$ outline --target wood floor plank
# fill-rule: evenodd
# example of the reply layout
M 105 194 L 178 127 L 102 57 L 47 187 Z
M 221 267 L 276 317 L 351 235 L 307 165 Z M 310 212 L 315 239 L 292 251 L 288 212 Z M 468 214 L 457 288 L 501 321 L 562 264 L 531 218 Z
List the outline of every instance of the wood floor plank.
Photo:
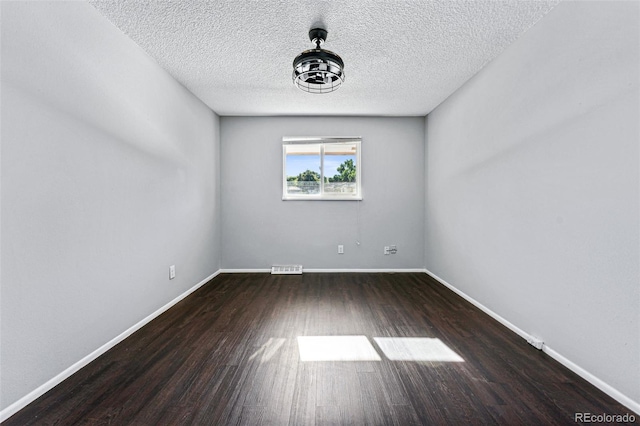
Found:
M 361 397 L 363 405 L 364 423 L 374 425 L 389 424 L 393 424 L 393 411 L 391 406 L 391 402 L 383 390 L 385 385 L 380 375 L 375 372 L 360 372 L 358 376 L 361 392 Z
M 410 402 L 403 384 L 398 374 L 395 363 L 387 362 L 381 362 L 377 370 L 380 375 L 381 383 L 383 384 L 382 389 L 386 396 L 390 404 L 397 405 L 408 405 Z
M 341 416 L 341 412 L 340 407 L 336 406 L 318 406 L 316 409 L 316 413 L 315 424 L 318 426 L 330 426 L 341 425 L 345 424 Z
M 163 425 L 240 424 L 307 425 L 370 424 L 374 425 L 451 424 L 574 424 L 574 412 L 624 414 L 630 411 L 576 375 L 434 280 L 422 273 L 372 274 L 337 273 L 284 276 L 265 274 L 222 274 L 4 422 L 3 425 Z M 381 360 L 301 361 L 297 338 L 301 336 L 364 336 Z M 434 339 L 462 358 L 462 362 L 411 359 L 394 360 L 374 341 L 377 337 Z
M 297 373 L 291 407 L 290 420 L 290 425 L 310 425 L 314 424 L 316 417 L 316 408 L 317 404 L 316 400 L 317 388 L 317 363 L 311 362 L 301 362 L 297 364 Z

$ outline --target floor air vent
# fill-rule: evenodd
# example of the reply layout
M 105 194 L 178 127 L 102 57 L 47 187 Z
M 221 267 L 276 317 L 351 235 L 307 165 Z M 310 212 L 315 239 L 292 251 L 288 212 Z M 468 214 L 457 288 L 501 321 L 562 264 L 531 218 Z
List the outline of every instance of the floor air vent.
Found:
M 271 269 L 271 274 L 302 274 L 302 265 L 273 265 Z

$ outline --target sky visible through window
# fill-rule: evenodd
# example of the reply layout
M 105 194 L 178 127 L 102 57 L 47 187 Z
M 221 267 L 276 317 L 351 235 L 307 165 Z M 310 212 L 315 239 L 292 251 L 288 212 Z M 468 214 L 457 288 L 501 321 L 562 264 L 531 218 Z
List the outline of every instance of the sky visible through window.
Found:
M 294 177 L 307 170 L 315 171 L 320 174 L 320 155 L 287 155 L 286 170 L 287 177 Z M 343 162 L 350 159 L 356 164 L 356 155 L 325 155 L 324 162 L 324 173 L 325 177 L 332 177 L 337 174 L 338 174 L 337 169 Z

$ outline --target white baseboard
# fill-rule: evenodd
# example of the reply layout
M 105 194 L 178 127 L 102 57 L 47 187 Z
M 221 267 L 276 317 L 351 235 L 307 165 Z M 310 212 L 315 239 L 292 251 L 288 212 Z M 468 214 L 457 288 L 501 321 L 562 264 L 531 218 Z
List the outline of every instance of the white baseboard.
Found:
M 425 268 L 424 272 L 449 289 L 481 310 L 488 315 L 499 322 L 506 327 L 526 340 L 529 340 L 532 336 L 527 333 L 482 304 L 458 289 L 446 281 Z
M 303 267 L 303 272 L 314 273 L 407 273 L 416 272 L 423 273 L 425 269 L 320 269 L 304 269 Z
M 594 375 L 571 361 L 548 346 L 544 345 L 542 350 L 551 357 L 589 382 L 608 395 L 640 416 L 640 403 L 633 400 Z
M 157 317 L 215 277 L 222 272 L 219 270 L 175 298 L 122 333 L 92 352 L 40 386 L 7 407 L 0 412 L 0 422 L 3 422 L 35 400 L 90 363 Z
M 303 273 L 407 273 L 412 272 L 425 273 L 425 268 L 401 269 L 356 269 L 350 268 L 340 269 L 304 268 L 303 266 Z M 270 273 L 272 269 L 221 269 L 219 273 Z
M 552 358 L 572 371 L 620 403 L 636 413 L 640 415 L 640 403 L 633 400 L 583 368 L 574 363 L 545 344 L 544 343 L 542 350 Z M 466 300 L 499 322 L 506 327 L 526 340 L 531 340 L 532 336 L 499 315 L 430 271 L 425 268 L 424 272 L 446 287 Z

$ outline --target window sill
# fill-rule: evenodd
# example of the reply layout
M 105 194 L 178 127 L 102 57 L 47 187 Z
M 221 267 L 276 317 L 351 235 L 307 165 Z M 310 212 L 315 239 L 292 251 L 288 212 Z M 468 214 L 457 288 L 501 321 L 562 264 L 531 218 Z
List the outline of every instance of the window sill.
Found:
M 345 197 L 346 196 L 300 196 L 298 197 L 294 196 L 287 197 L 283 197 L 282 200 L 285 201 L 360 201 L 363 199 L 362 196 Z

